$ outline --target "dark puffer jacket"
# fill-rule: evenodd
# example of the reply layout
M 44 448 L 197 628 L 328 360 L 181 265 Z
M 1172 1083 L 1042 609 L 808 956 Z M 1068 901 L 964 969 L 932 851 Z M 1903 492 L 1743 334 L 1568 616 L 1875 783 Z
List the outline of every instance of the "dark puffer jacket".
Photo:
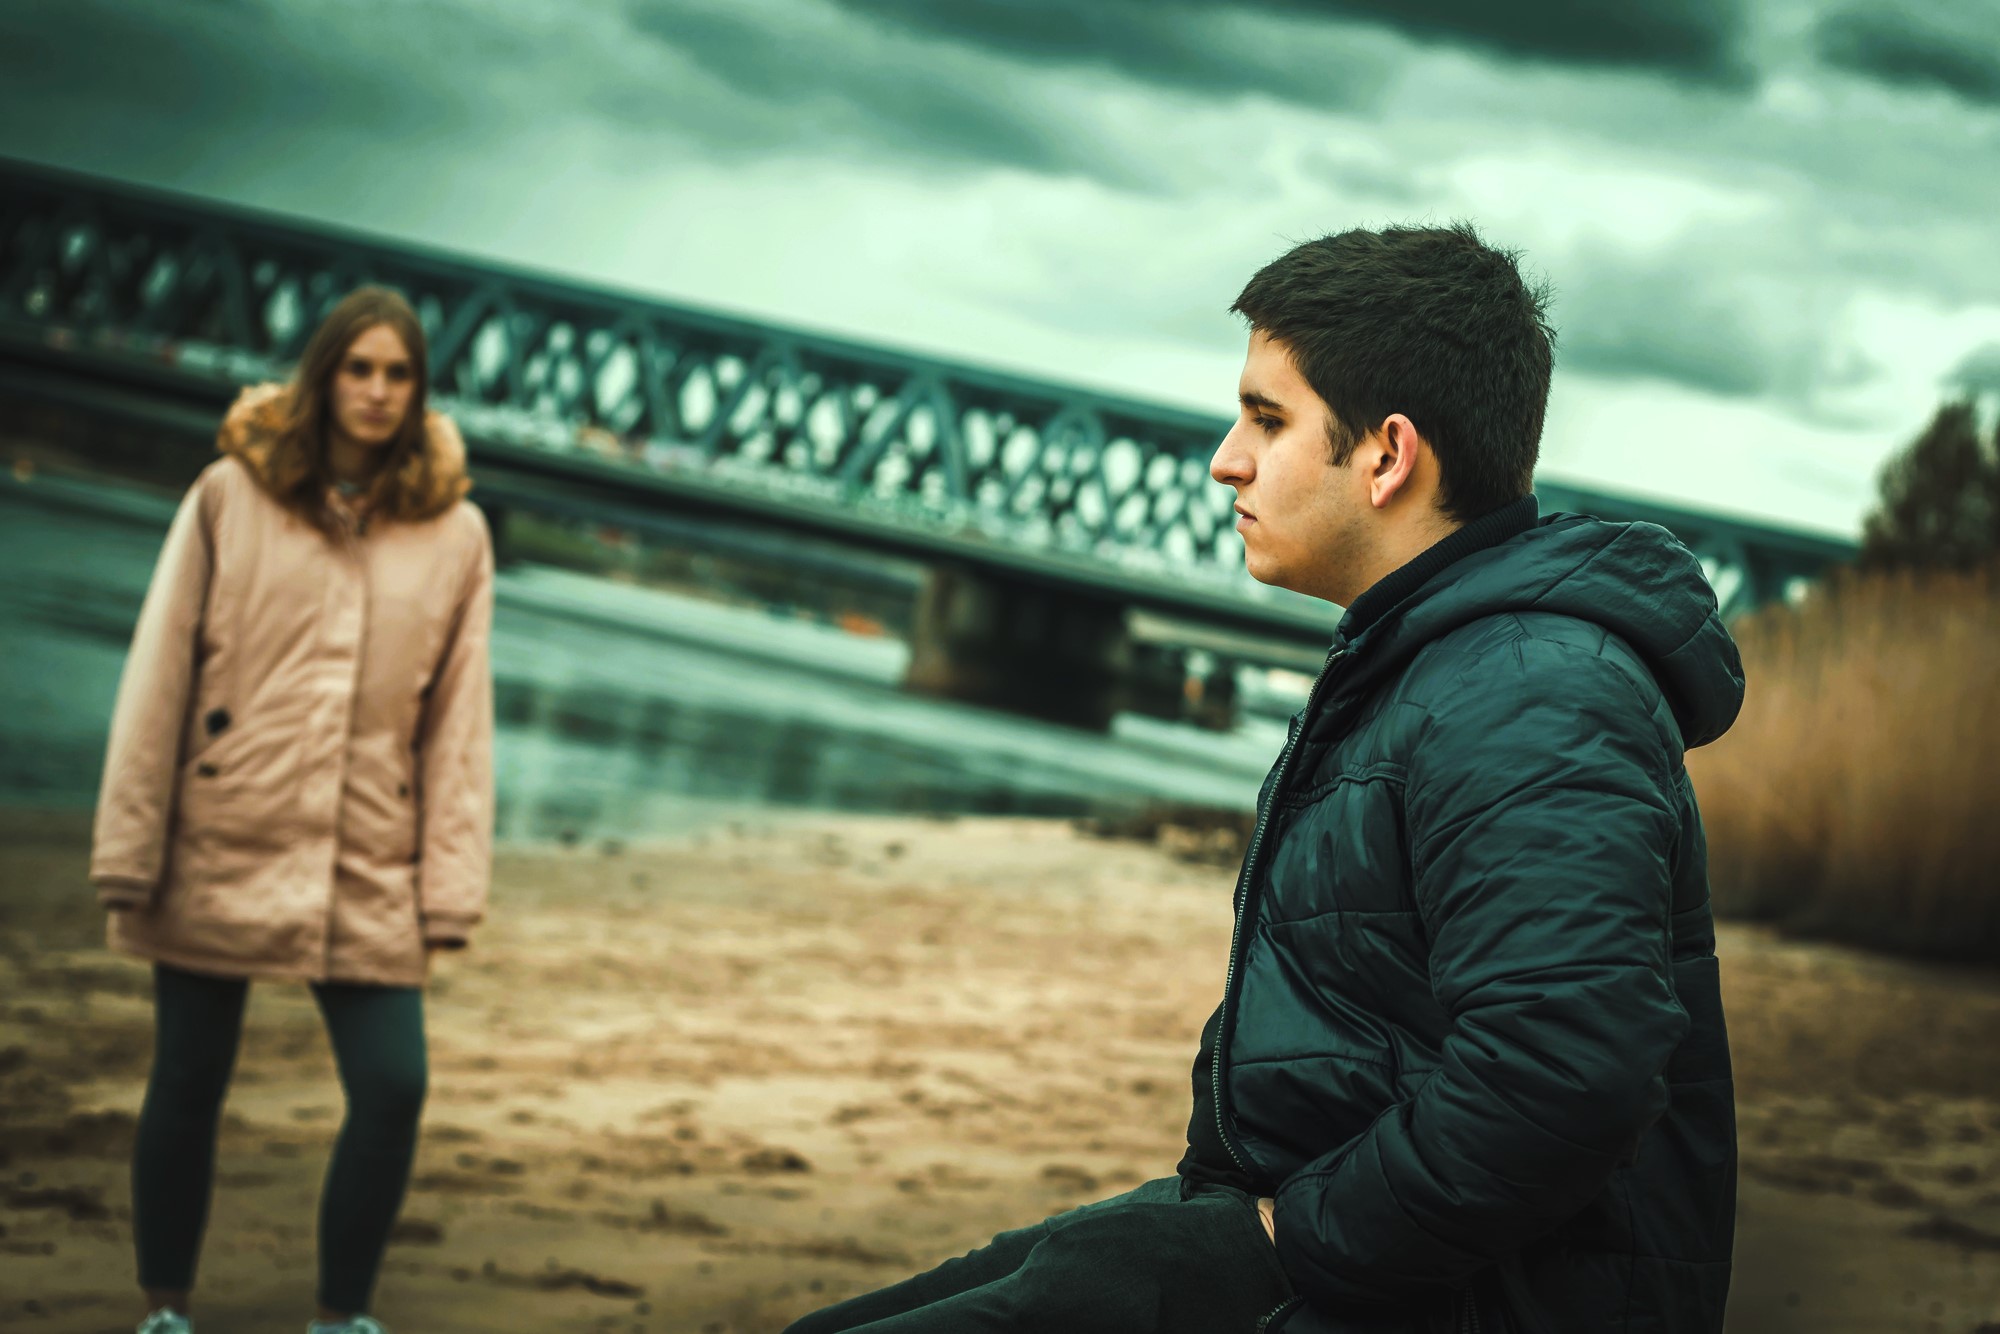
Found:
M 1536 514 L 1532 497 L 1468 525 L 1356 601 L 1266 789 L 1238 891 L 1237 924 L 1213 1076 L 1222 1141 L 1251 1179 L 1275 1191 L 1279 1258 L 1306 1301 L 1271 1323 L 1288 1331 L 1434 1331 L 1507 1325 L 1523 1334 L 1710 1334 L 1721 1329 L 1732 1243 L 1736 1160 L 1731 1077 L 1718 985 L 1702 826 L 1682 756 L 1726 731 L 1742 702 L 1741 663 L 1696 560 L 1662 528 Z

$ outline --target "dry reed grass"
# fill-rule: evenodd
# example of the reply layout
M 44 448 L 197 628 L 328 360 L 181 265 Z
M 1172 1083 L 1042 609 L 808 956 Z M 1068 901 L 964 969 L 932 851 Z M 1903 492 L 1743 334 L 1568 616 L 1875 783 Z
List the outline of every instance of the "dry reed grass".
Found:
M 1707 825 L 1716 907 L 1724 914 L 1776 922 L 1790 930 L 1935 957 L 2000 962 L 2000 662 L 2000 579 L 1992 570 L 1971 574 L 1848 574 L 1828 582 L 1800 605 L 1771 607 L 1734 626 L 1745 660 L 1748 694 L 1741 719 L 1723 740 L 1688 757 Z

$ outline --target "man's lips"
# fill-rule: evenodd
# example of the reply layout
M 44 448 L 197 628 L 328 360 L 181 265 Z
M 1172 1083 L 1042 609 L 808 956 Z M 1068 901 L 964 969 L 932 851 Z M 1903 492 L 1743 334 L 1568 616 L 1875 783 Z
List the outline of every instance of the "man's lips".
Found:
M 1257 522 L 1257 518 L 1239 505 L 1234 507 L 1238 517 L 1236 526 L 1240 529 L 1246 526 Z

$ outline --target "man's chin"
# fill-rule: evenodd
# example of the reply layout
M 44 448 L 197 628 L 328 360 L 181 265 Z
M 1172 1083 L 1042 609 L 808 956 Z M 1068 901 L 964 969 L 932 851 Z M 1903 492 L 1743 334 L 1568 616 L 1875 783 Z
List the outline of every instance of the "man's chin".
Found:
M 1282 571 L 1269 562 L 1260 561 L 1252 557 L 1246 559 L 1245 567 L 1248 574 L 1256 581 L 1274 587 L 1289 588 L 1293 587 L 1285 579 Z
M 1259 583 L 1330 602 L 1325 593 L 1302 583 L 1282 570 L 1246 561 L 1246 572 Z

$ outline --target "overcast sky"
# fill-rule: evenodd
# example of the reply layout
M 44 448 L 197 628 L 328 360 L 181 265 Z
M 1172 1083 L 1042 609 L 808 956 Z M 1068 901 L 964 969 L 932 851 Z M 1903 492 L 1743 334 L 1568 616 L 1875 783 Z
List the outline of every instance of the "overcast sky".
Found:
M 730 310 L 1228 413 L 1245 338 L 1226 308 L 1252 270 L 1297 240 L 1359 224 L 1468 218 L 1553 283 L 1561 338 L 1544 473 L 1842 532 L 1857 532 L 1880 464 L 1965 379 L 2000 388 L 2000 0 L 1237 0 L 160 0 L 8 0 L 0 9 L 0 152 L 359 226 Z

